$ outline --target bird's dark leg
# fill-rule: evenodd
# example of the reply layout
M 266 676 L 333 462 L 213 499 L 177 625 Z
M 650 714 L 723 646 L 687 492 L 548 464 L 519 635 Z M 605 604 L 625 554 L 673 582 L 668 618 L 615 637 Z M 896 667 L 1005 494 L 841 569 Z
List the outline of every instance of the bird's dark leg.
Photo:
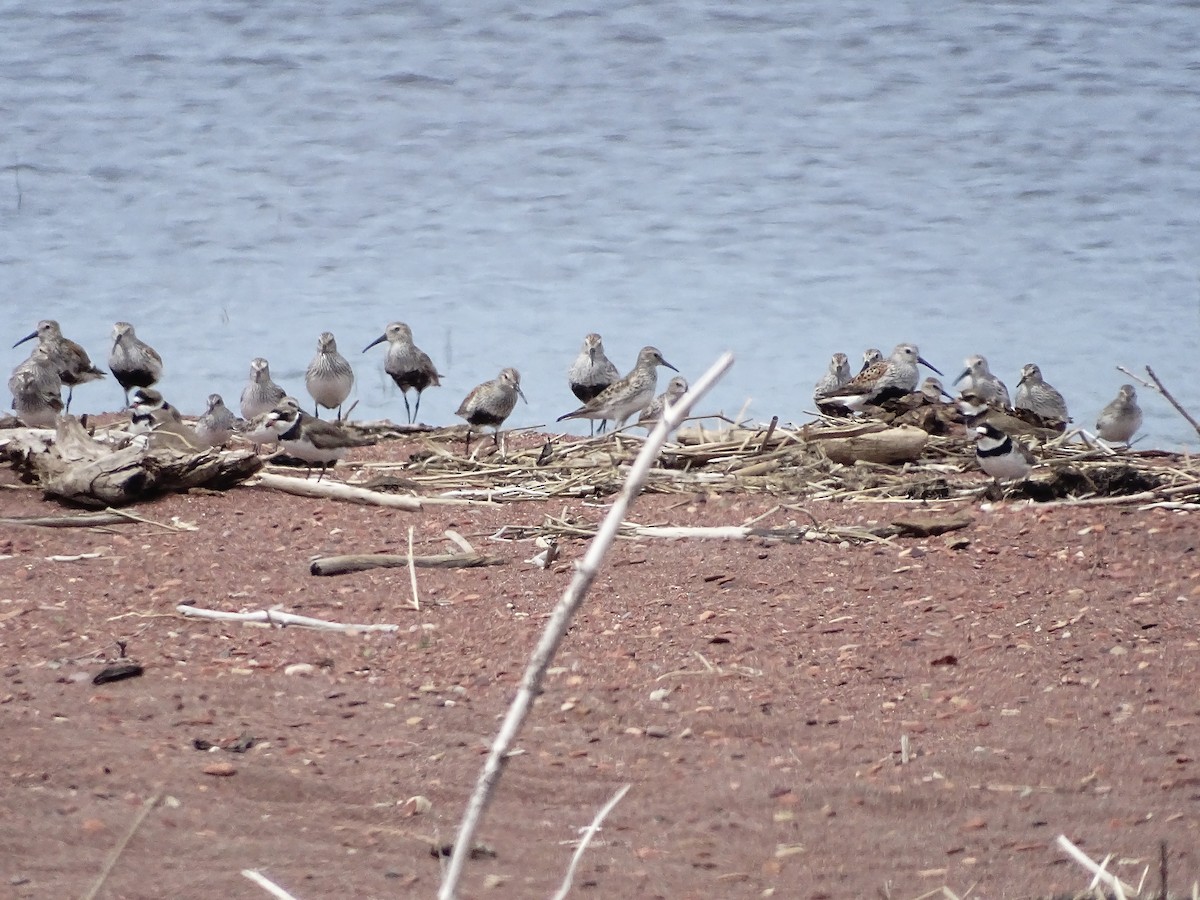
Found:
M 418 389 L 415 406 L 413 412 L 413 417 L 412 421 L 414 424 L 419 416 L 419 407 L 421 399 L 421 391 Z
M 405 389 L 402 393 L 406 409 L 407 421 L 410 425 L 413 422 L 412 413 L 407 396 L 407 392 Z M 419 393 L 418 398 L 419 400 Z

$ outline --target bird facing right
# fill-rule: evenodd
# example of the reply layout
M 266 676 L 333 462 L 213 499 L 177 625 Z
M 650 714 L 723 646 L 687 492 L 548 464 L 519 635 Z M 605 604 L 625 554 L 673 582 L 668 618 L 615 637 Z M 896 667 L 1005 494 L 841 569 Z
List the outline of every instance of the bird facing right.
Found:
M 514 408 L 518 396 L 527 402 L 520 385 L 520 373 L 514 368 L 509 367 L 501 370 L 497 378 L 480 384 L 471 390 L 454 413 L 465 419 L 469 426 L 466 439 L 466 446 L 469 451 L 471 427 L 491 427 L 494 431 L 494 442 L 499 446 L 499 430 Z
M 1120 387 L 1116 398 L 1106 405 L 1099 415 L 1096 424 L 1097 435 L 1104 440 L 1114 443 L 1128 444 L 1143 422 L 1143 414 L 1137 401 L 1135 387 L 1130 384 L 1125 384 Z

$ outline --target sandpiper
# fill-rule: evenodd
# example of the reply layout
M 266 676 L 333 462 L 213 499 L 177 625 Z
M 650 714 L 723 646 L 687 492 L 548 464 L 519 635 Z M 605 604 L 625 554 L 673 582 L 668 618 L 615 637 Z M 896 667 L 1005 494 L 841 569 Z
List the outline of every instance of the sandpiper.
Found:
M 601 335 L 590 332 L 585 338 L 580 352 L 568 371 L 568 380 L 570 388 L 579 401 L 585 403 L 592 399 L 621 377 L 616 367 L 607 357 L 604 351 Z M 607 423 L 601 420 L 601 432 Z M 595 424 L 594 419 L 591 423 L 594 432 Z
M 56 370 L 62 383 L 68 386 L 68 395 L 65 408 L 68 412 L 74 386 L 105 377 L 105 373 L 94 366 L 86 352 L 80 345 L 63 336 L 58 322 L 53 320 L 43 320 L 38 323 L 36 330 L 15 343 L 15 347 L 36 337 Z
M 305 387 L 314 400 L 314 412 L 319 418 L 319 409 L 323 406 L 329 410 L 337 409 L 337 420 L 341 421 L 341 407 L 351 392 L 354 382 L 353 370 L 345 357 L 338 352 L 334 335 L 329 332 L 323 332 L 318 338 L 318 351 L 309 365 L 305 377 Z
M 8 387 L 12 397 L 12 408 L 18 417 L 26 426 L 38 428 L 55 428 L 57 416 L 63 412 L 63 402 L 61 398 L 61 383 L 56 372 L 50 367 L 28 366 L 22 364 L 15 369 L 8 382 Z
M 664 392 L 657 396 L 638 417 L 635 424 L 651 429 L 659 420 L 668 407 L 678 401 L 688 390 L 688 382 L 681 376 L 676 376 L 670 379 Z
M 124 391 L 126 405 L 129 405 L 129 390 L 134 387 L 149 388 L 161 379 L 163 366 L 160 354 L 136 336 L 134 327 L 126 322 L 116 322 L 112 332 L 112 346 L 108 359 L 108 366 Z
M 419 407 L 422 391 L 431 386 L 440 386 L 440 376 L 430 357 L 414 345 L 411 328 L 403 322 L 393 322 L 388 325 L 385 332 L 365 347 L 363 353 L 386 340 L 389 346 L 385 357 L 384 368 L 402 392 L 409 424 L 413 423 L 419 413 Z M 410 408 L 407 394 L 410 388 L 417 393 L 415 407 Z
M 260 357 L 251 361 L 248 383 L 243 390 L 240 400 L 240 408 L 243 418 L 249 421 L 270 411 L 286 396 L 286 391 L 271 379 L 268 360 Z
M 963 371 L 954 382 L 962 385 L 962 391 L 972 391 L 988 403 L 996 402 L 1006 409 L 1012 407 L 1009 391 L 1002 381 L 991 372 L 986 358 L 980 355 L 973 355 L 966 358 Z
M 287 454 L 308 463 L 307 477 L 311 475 L 312 465 L 321 465 L 320 481 L 328 467 L 343 457 L 348 448 L 372 444 L 372 441 L 351 436 L 341 425 L 311 416 L 291 404 L 280 406 L 266 415 L 277 435 L 281 447 Z
M 1015 441 L 1007 434 L 988 422 L 975 427 L 976 439 L 976 459 L 983 471 L 997 481 L 1022 479 L 1027 475 L 1034 463 L 1034 458 L 1023 445 Z
M 1044 381 L 1040 368 L 1036 364 L 1030 363 L 1022 367 L 1022 376 L 1016 390 L 1015 409 L 1030 411 L 1049 425 L 1065 425 L 1070 419 L 1065 401 L 1060 392 Z
M 827 399 L 854 411 L 859 411 L 867 405 L 876 405 L 914 392 L 918 382 L 918 364 L 923 365 L 941 375 L 941 371 L 922 358 L 916 344 L 902 343 L 895 347 L 889 359 L 876 362 L 829 395 Z
M 922 382 L 919 388 L 919 392 L 927 402 L 934 404 L 941 404 L 943 398 L 948 400 L 953 401 L 953 396 L 946 391 L 941 381 L 935 376 L 928 376 Z
M 468 451 L 472 427 L 492 427 L 494 431 L 494 442 L 499 446 L 498 434 L 500 427 L 513 410 L 518 395 L 527 402 L 520 385 L 519 371 L 510 367 L 501 370 L 497 378 L 478 385 L 463 400 L 455 414 L 465 419 L 468 423 L 466 446 Z
M 1143 422 L 1143 414 L 1137 401 L 1135 387 L 1130 384 L 1125 384 L 1120 387 L 1116 398 L 1106 405 L 1099 415 L 1096 424 L 1097 435 L 1104 440 L 1115 443 L 1129 444 L 1131 439 Z
M 195 431 L 201 442 L 211 447 L 219 447 L 227 443 L 238 429 L 239 420 L 225 405 L 221 394 L 213 393 L 208 396 L 205 413 L 196 421 Z
M 847 355 L 841 352 L 836 352 L 831 357 L 828 369 L 814 386 L 813 398 L 818 407 L 824 411 L 824 406 L 823 402 L 830 394 L 850 381 L 852 377 Z
M 871 367 L 884 360 L 883 352 L 877 348 L 867 348 L 862 355 L 862 363 L 858 374 L 864 372 Z
M 625 376 L 611 385 L 581 407 L 559 417 L 557 421 L 577 418 L 600 419 L 612 419 L 616 421 L 616 428 L 621 428 L 630 416 L 643 410 L 654 398 L 657 385 L 657 366 L 661 365 L 678 372 L 676 368 L 665 360 L 658 349 L 652 346 L 646 346 L 640 351 L 634 368 Z

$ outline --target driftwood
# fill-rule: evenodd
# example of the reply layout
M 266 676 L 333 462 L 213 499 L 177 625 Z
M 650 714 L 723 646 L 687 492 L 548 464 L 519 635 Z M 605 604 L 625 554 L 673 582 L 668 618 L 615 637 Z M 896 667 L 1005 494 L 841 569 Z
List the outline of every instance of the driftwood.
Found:
M 378 631 L 393 632 L 398 630 L 399 626 L 394 624 L 361 624 L 337 623 L 275 610 L 262 610 L 245 613 L 238 613 L 203 609 L 180 603 L 175 609 L 186 616 L 213 620 L 271 624 L 281 627 L 288 626 L 296 626 L 353 633 Z
M 883 464 L 892 464 L 917 461 L 925 448 L 929 436 L 925 431 L 914 426 L 899 426 L 883 430 L 849 437 L 821 439 L 820 445 L 828 457 L 835 462 L 847 465 L 860 461 Z
M 74 504 L 90 507 L 118 507 L 163 493 L 201 487 L 224 490 L 251 476 L 261 467 L 261 461 L 250 451 L 183 450 L 165 447 L 149 449 L 133 444 L 118 448 L 94 439 L 74 416 L 60 416 L 52 439 L 48 431 L 29 429 L 18 431 L 3 446 L 8 457 L 26 478 L 39 484 L 47 495 Z
M 334 499 L 357 503 L 382 506 L 410 511 L 422 510 L 422 499 L 409 496 L 381 493 L 336 482 L 318 481 L 278 475 L 264 472 L 260 474 L 253 484 L 301 496 L 328 499 Z
M 55 528 L 108 526 L 133 523 L 137 520 L 119 514 L 106 512 L 96 512 L 73 515 L 56 516 L 6 517 L 0 518 L 0 525 Z
M 327 576 L 343 574 L 377 568 L 404 567 L 411 565 L 415 567 L 436 568 L 466 568 L 501 565 L 506 561 L 502 557 L 456 553 L 411 557 L 406 554 L 380 554 L 346 555 L 318 558 L 310 564 L 310 574 L 317 576 Z

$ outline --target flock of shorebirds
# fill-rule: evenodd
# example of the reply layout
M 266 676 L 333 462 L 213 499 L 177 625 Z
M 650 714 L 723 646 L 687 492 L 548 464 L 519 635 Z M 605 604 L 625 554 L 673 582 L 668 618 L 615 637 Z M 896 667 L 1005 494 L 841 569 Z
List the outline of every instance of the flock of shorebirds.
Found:
M 154 387 L 164 371 L 160 353 L 138 338 L 132 325 L 118 321 L 113 327 L 107 365 L 124 391 L 133 426 L 147 431 L 164 432 L 195 448 L 221 446 L 240 433 L 255 444 L 278 443 L 290 455 L 323 469 L 362 441 L 342 427 L 342 408 L 354 385 L 354 371 L 328 331 L 319 336 L 316 354 L 306 370 L 305 386 L 315 405 L 311 416 L 271 378 L 268 360 L 255 358 L 240 398 L 240 419 L 216 393 L 209 396 L 206 411 L 190 426 Z M 975 432 L 978 464 L 998 481 L 1024 477 L 1032 463 L 1024 446 L 1013 440 L 1006 422 L 1062 431 L 1070 420 L 1066 403 L 1033 363 L 1024 366 L 1014 399 L 983 356 L 970 356 L 955 383 L 961 391 L 954 399 L 935 376 L 918 385 L 921 365 L 943 374 L 922 358 L 916 344 L 900 343 L 887 358 L 877 349 L 865 351 L 861 370 L 853 375 L 846 353 L 833 353 L 828 370 L 815 385 L 812 399 L 825 414 L 848 414 L 882 407 L 908 396 L 934 405 L 952 399 Z M 665 392 L 657 394 L 657 369 L 661 366 L 677 371 L 653 345 L 641 348 L 634 368 L 623 377 L 606 355 L 600 335 L 591 332 L 567 372 L 569 388 L 582 405 L 557 420 L 588 419 L 602 431 L 610 419 L 620 428 L 635 414 L 638 424 L 650 427 L 689 389 L 683 377 L 672 377 Z M 44 320 L 13 347 L 37 338 L 30 356 L 15 368 L 8 384 L 16 417 L 31 427 L 54 427 L 58 415 L 69 410 L 74 386 L 105 377 L 80 345 L 64 337 L 57 321 Z M 363 352 L 387 342 L 383 368 L 401 391 L 409 424 L 417 420 L 422 392 L 440 384 L 440 376 L 429 355 L 416 346 L 408 324 L 393 321 Z M 468 423 L 467 447 L 473 428 L 492 428 L 498 444 L 500 428 L 523 394 L 517 369 L 505 367 L 496 378 L 472 388 L 455 412 Z M 1107 442 L 1128 444 L 1143 421 L 1133 385 L 1125 384 L 1097 418 L 1096 434 Z M 337 420 L 320 420 L 320 409 L 337 410 Z

